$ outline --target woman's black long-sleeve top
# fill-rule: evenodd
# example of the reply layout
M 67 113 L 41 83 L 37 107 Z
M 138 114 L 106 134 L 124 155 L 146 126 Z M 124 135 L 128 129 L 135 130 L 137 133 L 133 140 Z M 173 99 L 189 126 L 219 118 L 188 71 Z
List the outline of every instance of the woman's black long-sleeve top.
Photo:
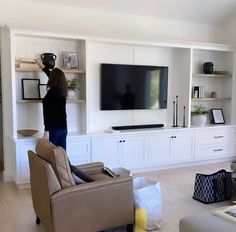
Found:
M 66 98 L 60 94 L 57 90 L 56 90 L 52 88 L 47 91 L 47 93 L 43 100 L 43 115 L 44 119 L 45 131 L 47 131 L 50 129 L 59 129 L 66 128 L 67 126 L 66 104 Z M 46 68 L 43 69 L 43 70 L 50 79 L 50 70 Z

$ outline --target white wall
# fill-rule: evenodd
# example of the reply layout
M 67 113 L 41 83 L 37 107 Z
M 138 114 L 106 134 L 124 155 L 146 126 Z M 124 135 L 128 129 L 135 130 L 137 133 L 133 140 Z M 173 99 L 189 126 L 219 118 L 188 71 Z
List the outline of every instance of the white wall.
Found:
M 214 42 L 222 42 L 222 28 L 216 26 L 179 21 L 156 19 L 148 17 L 143 17 L 132 15 L 122 14 L 118 14 L 114 12 L 108 12 L 84 9 L 72 6 L 60 5 L 60 3 L 54 4 L 48 2 L 24 0 L 1 0 L 0 7 L 0 24 L 12 24 L 19 26 L 38 28 L 45 30 L 57 30 L 74 32 L 78 32 L 82 34 L 109 36 L 117 37 L 154 40 L 162 38 L 167 39 L 187 40 L 191 41 Z

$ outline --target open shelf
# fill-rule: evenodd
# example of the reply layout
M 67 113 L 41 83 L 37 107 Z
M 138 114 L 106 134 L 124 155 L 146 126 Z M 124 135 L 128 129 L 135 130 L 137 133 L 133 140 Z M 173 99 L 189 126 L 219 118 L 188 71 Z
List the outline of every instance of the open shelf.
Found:
M 232 75 L 228 74 L 207 74 L 199 73 L 195 73 L 191 75 L 194 77 L 205 77 L 220 78 L 232 78 Z
M 16 67 L 15 70 L 21 72 L 41 72 L 42 70 L 38 68 L 24 68 Z M 65 73 L 80 74 L 85 74 L 85 70 L 77 69 L 60 69 Z
M 16 101 L 18 105 L 19 104 L 24 104 L 27 103 L 25 104 L 30 103 L 42 103 L 42 100 L 40 99 L 37 99 L 33 100 L 18 100 Z M 67 103 L 83 103 L 86 101 L 82 99 L 77 99 L 75 100 L 67 100 Z
M 229 97 L 221 97 L 219 98 L 192 98 L 192 101 L 218 101 L 231 100 L 231 98 Z

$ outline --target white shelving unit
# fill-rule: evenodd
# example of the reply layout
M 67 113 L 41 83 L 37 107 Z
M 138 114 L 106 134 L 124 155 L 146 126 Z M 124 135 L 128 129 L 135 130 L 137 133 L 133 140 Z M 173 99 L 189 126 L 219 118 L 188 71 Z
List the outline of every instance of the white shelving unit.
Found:
M 233 56 L 233 50 L 223 49 L 218 49 L 213 50 L 209 49 L 193 49 L 192 64 L 192 94 L 191 105 L 198 104 L 205 106 L 207 110 L 215 108 L 219 108 L 223 109 L 224 114 L 226 123 L 231 124 L 233 120 L 232 115 L 233 110 L 232 109 L 232 91 L 234 87 L 233 76 L 233 63 L 234 65 Z M 212 62 L 214 65 L 214 71 L 218 72 L 218 73 L 208 74 L 203 73 L 203 62 Z M 196 86 L 202 86 L 204 90 L 203 96 L 199 98 L 194 98 L 193 87 Z M 211 98 L 211 92 L 215 92 L 216 96 L 217 97 Z M 219 74 L 219 71 L 223 72 L 223 74 Z
M 222 107 L 227 125 L 222 126 L 222 134 L 229 130 L 235 131 L 234 123 L 236 118 L 236 97 L 233 93 L 236 89 L 234 69 L 234 50 L 230 45 L 207 44 L 184 42 L 154 42 L 101 38 L 84 37 L 80 35 L 26 30 L 4 27 L 1 34 L 1 55 L 5 58 L 2 59 L 3 99 L 4 166 L 4 180 L 14 180 L 17 184 L 28 183 L 28 170 L 27 150 L 34 148 L 38 137 L 30 138 L 25 138 L 18 136 L 17 129 L 38 129 L 40 135 L 43 131 L 43 120 L 41 100 L 22 100 L 21 78 L 38 79 L 44 84 L 48 81 L 46 75 L 38 69 L 24 69 L 15 67 L 16 61 L 21 58 L 38 58 L 42 53 L 49 52 L 57 55 L 56 66 L 63 67 L 62 58 L 62 51 L 79 52 L 79 70 L 64 70 L 68 79 L 79 76 L 81 85 L 80 99 L 67 101 L 68 140 L 68 154 L 76 163 L 103 159 L 115 165 L 119 164 L 130 168 L 151 167 L 159 165 L 194 161 L 196 159 L 194 150 L 195 144 L 196 128 L 191 128 L 191 105 L 196 104 L 203 104 L 209 109 Z M 168 104 L 167 109 L 153 110 L 100 111 L 100 63 L 134 64 L 139 65 L 169 66 L 168 83 Z M 134 131 L 127 137 L 128 133 L 119 136 L 114 134 L 107 135 L 103 131 L 113 126 L 136 124 L 151 124 L 162 123 L 168 128 L 152 131 L 151 144 L 148 132 L 139 133 Z M 188 128 L 170 128 L 173 121 L 173 103 L 177 94 L 179 98 L 179 125 L 182 126 L 183 112 L 183 106 L 186 110 L 186 124 Z M 214 70 L 221 71 L 228 71 L 229 75 L 208 75 L 202 74 L 202 64 L 209 61 L 214 62 Z M 206 96 L 198 99 L 192 98 L 192 89 L 194 85 L 205 86 Z M 163 152 L 169 158 L 163 157 L 159 153 L 156 158 L 156 148 L 155 144 L 159 144 Z M 209 92 L 217 92 L 217 98 L 209 98 Z M 139 159 L 134 165 L 133 161 L 139 148 Z M 222 153 L 222 157 L 235 155 L 230 149 L 230 153 Z M 215 127 L 208 125 L 213 135 Z M 121 139 L 127 142 L 116 145 Z M 116 158 L 112 156 L 112 151 L 116 152 Z M 181 152 L 184 145 L 186 149 L 185 153 Z M 137 148 L 137 144 L 142 146 Z
M 78 100 L 68 100 L 67 110 L 68 126 L 69 130 L 79 132 L 86 131 L 85 121 L 86 109 L 83 105 L 85 102 L 85 87 L 86 89 L 85 81 L 85 60 L 83 55 L 85 50 L 85 40 L 76 39 L 51 37 L 37 37 L 33 35 L 15 34 L 12 51 L 16 63 L 21 58 L 30 58 L 32 59 L 40 57 L 41 54 L 47 52 L 53 53 L 57 56 L 56 67 L 63 67 L 62 55 L 62 51 L 73 51 L 78 52 L 80 69 L 61 69 L 65 72 L 67 80 L 75 77 L 79 77 L 81 86 L 80 96 Z M 16 124 L 16 129 L 32 128 L 43 132 L 42 109 L 42 105 L 37 103 L 41 103 L 41 100 L 22 100 L 22 92 L 21 79 L 23 78 L 40 79 L 40 84 L 47 84 L 47 76 L 39 69 L 35 68 L 29 69 L 16 67 L 13 73 L 13 81 L 15 78 L 15 85 L 16 99 L 16 115 L 17 119 Z M 17 137 L 16 130 L 13 131 L 13 137 Z M 78 104 L 71 104 L 76 103 Z

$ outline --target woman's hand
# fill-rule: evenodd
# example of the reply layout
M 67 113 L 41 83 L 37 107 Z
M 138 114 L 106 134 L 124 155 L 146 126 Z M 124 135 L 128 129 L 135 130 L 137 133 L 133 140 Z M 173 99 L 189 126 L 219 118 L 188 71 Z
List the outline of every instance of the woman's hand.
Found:
M 41 62 L 41 59 L 34 59 L 35 63 L 42 69 L 46 66 Z
M 44 131 L 43 138 L 44 139 L 49 139 L 49 132 L 48 131 Z

